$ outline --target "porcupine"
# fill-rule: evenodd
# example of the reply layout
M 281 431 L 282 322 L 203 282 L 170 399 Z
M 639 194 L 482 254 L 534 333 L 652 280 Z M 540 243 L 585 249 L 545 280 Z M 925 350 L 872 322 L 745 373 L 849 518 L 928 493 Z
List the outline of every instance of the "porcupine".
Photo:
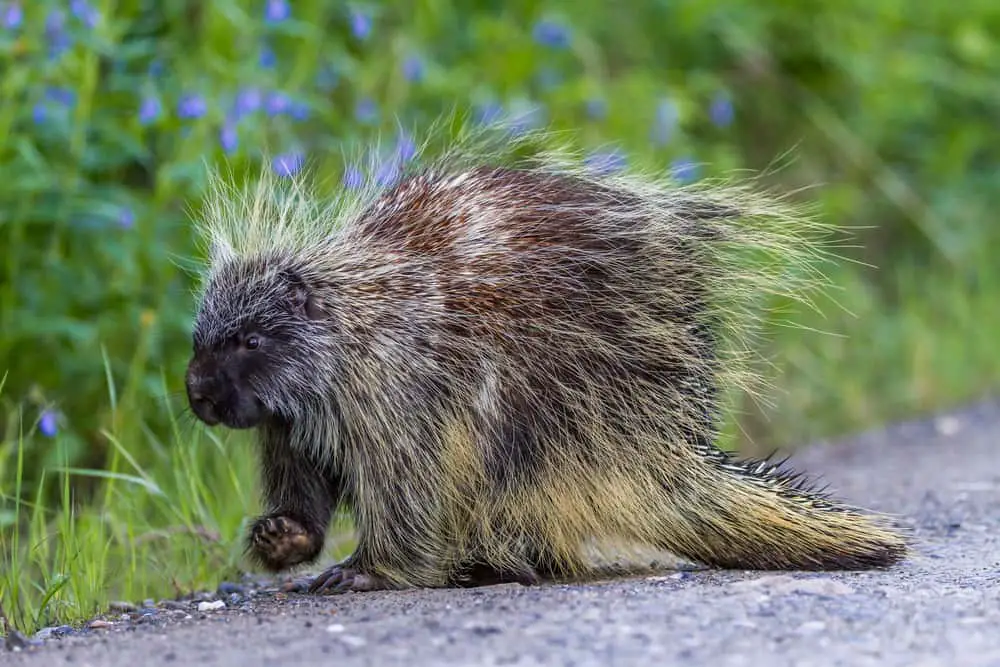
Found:
M 206 424 L 256 430 L 266 511 L 247 532 L 247 554 L 274 573 L 317 560 L 336 507 L 349 509 L 358 537 L 353 554 L 313 579 L 311 592 L 473 585 L 586 577 L 596 570 L 583 545 L 599 542 L 655 548 L 710 567 L 749 569 L 853 569 L 889 566 L 906 557 L 908 539 L 883 515 L 847 505 L 770 459 L 745 461 L 717 446 L 724 392 L 755 378 L 743 361 L 750 349 L 761 295 L 804 295 L 823 278 L 818 265 L 827 228 L 782 199 L 734 182 L 683 186 L 633 172 L 596 171 L 567 151 L 521 151 L 535 135 L 501 134 L 506 152 L 489 143 L 458 139 L 438 159 L 420 160 L 391 185 L 325 199 L 308 187 L 305 173 L 287 185 L 268 173 L 242 191 L 215 177 L 197 225 L 209 248 L 186 382 L 192 412 Z

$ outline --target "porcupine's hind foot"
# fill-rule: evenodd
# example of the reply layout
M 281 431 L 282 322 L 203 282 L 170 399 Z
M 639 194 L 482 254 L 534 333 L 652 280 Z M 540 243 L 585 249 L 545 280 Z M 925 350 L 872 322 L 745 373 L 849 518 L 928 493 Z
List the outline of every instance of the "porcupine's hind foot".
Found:
M 541 572 L 530 566 L 524 566 L 519 569 L 499 569 L 489 565 L 476 563 L 465 568 L 451 579 L 451 584 L 458 587 L 476 587 L 512 583 L 516 583 L 527 586 L 540 584 L 544 578 Z
M 247 546 L 251 556 L 265 567 L 273 571 L 280 571 L 315 559 L 322 547 L 322 536 L 312 533 L 296 520 L 283 515 L 268 515 L 258 518 L 249 531 Z
M 379 576 L 363 572 L 351 565 L 351 558 L 335 565 L 322 572 L 309 585 L 308 592 L 314 594 L 335 594 L 349 592 L 363 592 L 394 589 L 399 588 L 387 579 Z

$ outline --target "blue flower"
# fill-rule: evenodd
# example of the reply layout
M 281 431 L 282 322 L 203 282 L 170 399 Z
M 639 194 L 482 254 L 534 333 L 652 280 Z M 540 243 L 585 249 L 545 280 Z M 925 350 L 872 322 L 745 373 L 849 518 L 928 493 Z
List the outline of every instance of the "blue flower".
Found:
M 219 137 L 219 141 L 225 153 L 231 154 L 237 150 L 239 144 L 239 140 L 237 128 L 234 123 L 229 122 L 225 122 L 220 130 Z
M 307 102 L 300 101 L 293 101 L 290 108 L 290 115 L 297 120 L 306 120 L 310 114 L 310 108 Z
M 162 59 L 157 58 L 152 61 L 149 66 L 148 71 L 148 75 L 153 78 L 157 78 L 163 73 L 164 67 Z
M 734 116 L 734 109 L 731 101 L 725 93 L 718 93 L 713 99 L 710 106 L 710 117 L 713 123 L 720 127 L 725 127 L 732 123 Z
M 657 144 L 662 145 L 668 143 L 673 134 L 677 121 L 677 110 L 675 105 L 672 100 L 665 98 L 659 101 L 657 105 L 654 123 L 651 132 L 651 141 Z
M 19 2 L 9 2 L 3 9 L 1 22 L 5 28 L 13 30 L 21 26 L 23 19 L 23 10 Z
M 490 101 L 481 103 L 476 106 L 476 121 L 481 124 L 488 125 L 500 119 L 504 113 L 504 108 L 498 101 Z
M 271 116 L 276 116 L 287 112 L 291 106 L 291 100 L 287 95 L 279 91 L 275 91 L 268 95 L 265 105 L 266 113 Z
M 335 88 L 339 80 L 339 76 L 337 70 L 332 65 L 327 65 L 320 69 L 316 76 L 316 84 L 319 89 L 325 92 L 329 92 Z
M 45 436 L 51 438 L 57 434 L 58 430 L 57 416 L 52 410 L 47 410 L 42 413 L 39 422 L 39 431 Z
M 46 18 L 45 25 L 45 33 L 49 43 L 49 55 L 51 59 L 57 58 L 70 48 L 72 42 L 70 37 L 65 30 L 65 17 L 61 10 L 56 9 L 50 12 Z
M 119 212 L 118 219 L 118 223 L 122 228 L 129 229 L 134 225 L 135 217 L 133 210 L 125 205 Z
M 35 123 L 40 124 L 44 123 L 48 115 L 48 108 L 42 103 L 36 103 L 33 108 L 32 116 Z
M 567 28 L 561 24 L 550 20 L 541 20 L 534 25 L 533 36 L 535 41 L 545 46 L 556 48 L 563 48 L 569 45 L 570 38 L 570 34 Z
M 396 154 L 401 161 L 405 162 L 411 160 L 416 154 L 416 146 L 414 140 L 408 135 L 402 132 L 397 139 L 396 148 Z
M 237 118 L 255 111 L 259 109 L 262 103 L 262 94 L 259 89 L 253 87 L 243 89 L 237 94 L 234 105 L 234 111 Z
M 598 98 L 592 98 L 587 100 L 586 105 L 586 114 L 592 119 L 602 119 L 606 117 L 607 109 L 607 104 L 605 100 Z
M 282 177 L 291 177 L 301 169 L 304 163 L 304 156 L 301 152 L 293 151 L 276 156 L 272 161 L 272 168 L 276 174 Z
M 388 186 L 395 182 L 400 177 L 400 170 L 396 160 L 390 159 L 383 162 L 376 172 L 375 179 L 377 184 L 381 186 Z
M 609 174 L 624 169 L 627 165 L 627 160 L 625 155 L 616 149 L 609 151 L 591 151 L 584 160 L 584 164 L 590 169 L 598 174 L 603 175 Z
M 352 32 L 356 38 L 363 40 L 367 38 L 370 34 L 372 26 L 371 17 L 366 13 L 356 9 L 351 11 L 350 21 Z
M 360 189 L 364 184 L 364 178 L 363 174 L 359 168 L 353 165 L 350 165 L 344 169 L 343 182 L 344 186 L 350 189 Z
M 276 23 L 284 21 L 290 17 L 290 5 L 287 0 L 267 0 L 265 8 L 265 20 L 269 23 Z
M 423 79 L 424 73 L 424 63 L 420 57 L 412 55 L 405 59 L 402 65 L 402 70 L 404 78 L 410 82 L 417 82 Z
M 178 105 L 178 114 L 181 118 L 194 119 L 203 116 L 207 111 L 207 104 L 202 96 L 195 94 L 190 94 L 182 97 Z
M 50 100 L 69 108 L 75 105 L 75 91 L 69 88 L 61 87 L 48 87 L 46 90 L 46 97 Z
M 358 121 L 362 123 L 372 123 L 376 121 L 378 116 L 378 109 L 375 101 L 370 98 L 365 97 L 358 101 L 355 108 L 355 116 Z
M 161 112 L 161 104 L 158 98 L 151 95 L 145 96 L 140 104 L 139 113 L 139 120 L 142 125 L 146 126 L 154 122 L 159 116 Z
M 537 79 L 543 90 L 550 90 L 558 85 L 562 79 L 560 72 L 554 68 L 546 66 L 543 66 L 539 71 L 537 75 Z
M 690 183 L 698 179 L 699 172 L 699 167 L 691 158 L 686 157 L 674 159 L 671 164 L 670 170 L 674 178 L 681 183 Z
M 100 16 L 98 10 L 93 7 L 85 0 L 71 0 L 71 11 L 75 17 L 81 21 L 87 28 L 95 28 Z
M 276 63 L 276 56 L 273 50 L 269 45 L 265 44 L 261 48 L 259 56 L 259 64 L 262 68 L 269 69 L 273 67 Z
M 522 134 L 532 129 L 543 125 L 545 120 L 545 107 L 539 103 L 526 100 L 517 100 L 511 105 L 515 108 L 509 114 L 510 125 L 509 130 L 516 134 Z

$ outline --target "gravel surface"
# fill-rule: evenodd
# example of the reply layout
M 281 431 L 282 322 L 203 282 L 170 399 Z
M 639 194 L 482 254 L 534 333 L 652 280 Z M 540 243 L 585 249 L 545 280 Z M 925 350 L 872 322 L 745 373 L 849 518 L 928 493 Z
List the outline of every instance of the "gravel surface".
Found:
M 821 444 L 799 451 L 793 464 L 821 476 L 840 497 L 904 516 L 916 533 L 918 554 L 890 571 L 822 574 L 697 571 L 666 572 L 657 577 L 582 585 L 502 586 L 467 590 L 384 592 L 317 598 L 226 583 L 216 592 L 191 601 L 119 606 L 90 629 L 54 628 L 24 643 L 19 651 L 0 651 L 0 664 L 35 666 L 84 665 L 339 665 L 671 665 L 801 665 L 1000 666 L 1000 402 L 990 402 L 937 418 L 903 424 L 845 442 Z

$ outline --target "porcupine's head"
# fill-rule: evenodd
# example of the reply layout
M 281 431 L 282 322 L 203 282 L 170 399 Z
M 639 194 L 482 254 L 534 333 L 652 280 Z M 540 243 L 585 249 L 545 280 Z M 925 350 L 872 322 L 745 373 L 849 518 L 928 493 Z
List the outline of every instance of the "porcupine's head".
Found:
M 325 283 L 312 260 L 323 241 L 323 222 L 335 217 L 337 212 L 313 208 L 312 199 L 289 189 L 265 175 L 255 186 L 239 192 L 215 176 L 202 212 L 196 217 L 196 226 L 208 248 L 208 266 L 202 277 L 201 294 L 192 334 L 193 351 L 185 377 L 189 405 L 198 419 L 209 425 L 221 424 L 231 428 L 255 428 L 272 417 L 289 421 L 300 419 L 329 397 L 328 381 L 337 375 L 337 347 L 327 310 L 318 294 L 317 286 Z
M 282 266 L 280 260 L 258 258 L 254 260 L 239 260 L 218 269 L 208 285 L 196 318 L 193 334 L 193 354 L 186 373 L 186 388 L 191 408 L 197 417 L 208 425 L 222 424 L 231 428 L 251 428 L 259 425 L 263 419 L 288 410 L 314 380 L 317 360 L 316 339 L 323 331 L 313 331 L 324 316 L 305 281 L 296 270 Z

